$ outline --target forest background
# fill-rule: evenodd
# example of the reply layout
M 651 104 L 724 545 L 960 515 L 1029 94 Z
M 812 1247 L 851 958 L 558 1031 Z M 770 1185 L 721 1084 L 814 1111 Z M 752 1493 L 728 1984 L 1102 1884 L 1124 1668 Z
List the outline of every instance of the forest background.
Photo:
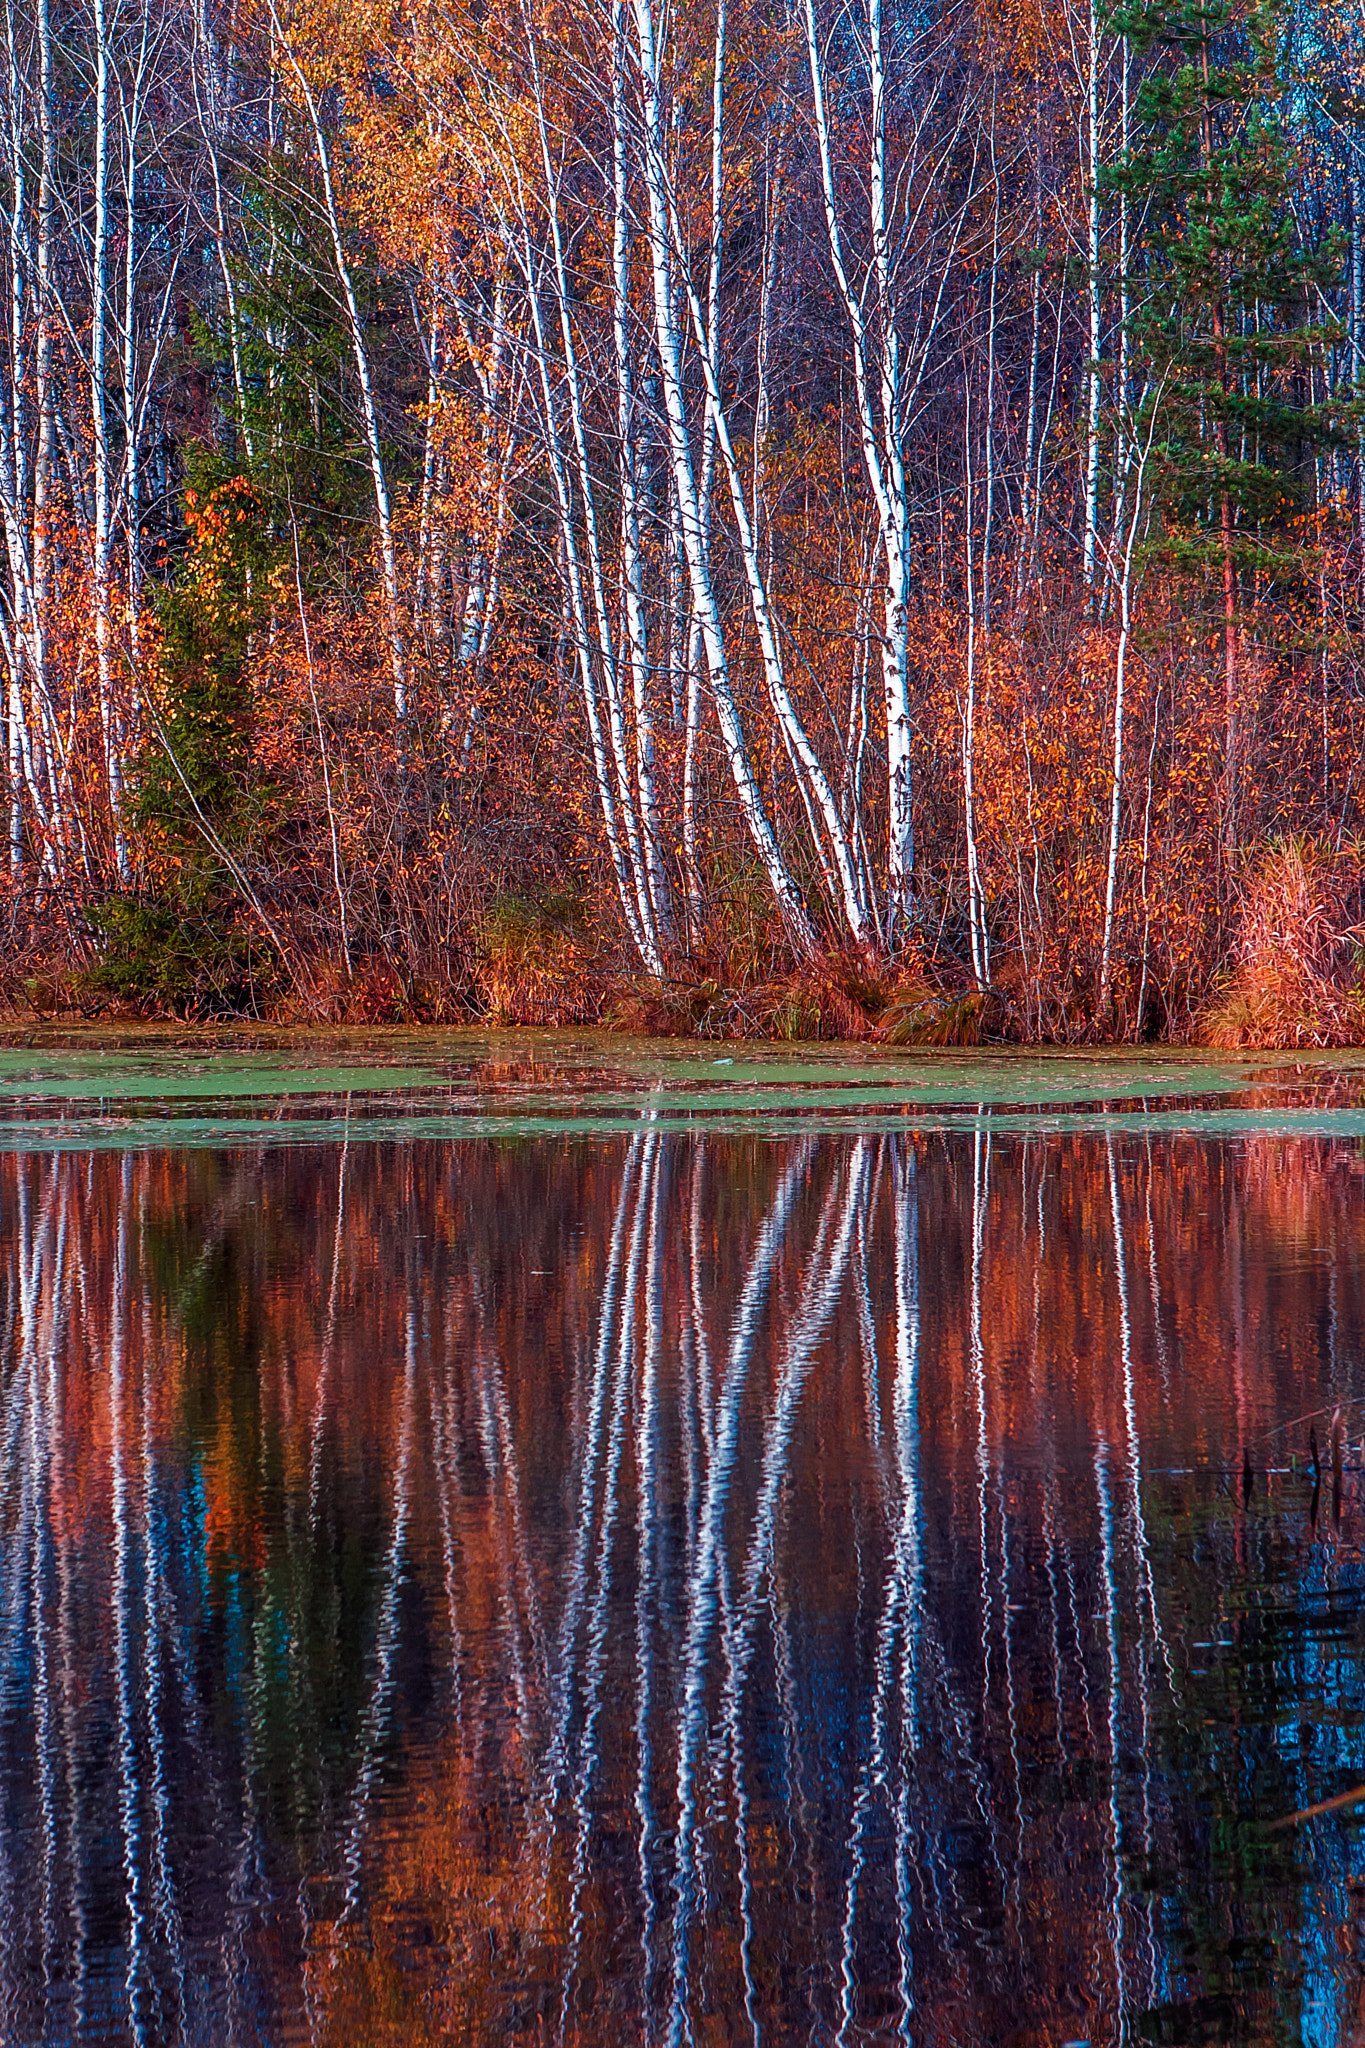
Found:
M 1231 1044 L 1365 1041 L 1362 692 L 1365 472 L 1365 4 L 1234 0 L 673 0 L 7 0 L 0 94 L 0 465 L 4 832 L 0 996 L 11 1008 L 340 1019 L 607 1021 L 649 1030 L 928 1041 L 1208 1038 Z

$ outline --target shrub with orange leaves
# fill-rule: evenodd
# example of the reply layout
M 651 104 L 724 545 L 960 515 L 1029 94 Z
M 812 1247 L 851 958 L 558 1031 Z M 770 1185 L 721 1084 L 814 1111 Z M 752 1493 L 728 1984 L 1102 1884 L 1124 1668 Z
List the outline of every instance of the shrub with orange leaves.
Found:
M 1358 844 L 1339 849 L 1321 839 L 1290 839 L 1271 849 L 1252 872 L 1241 903 L 1236 969 L 1208 1021 L 1209 1041 L 1223 1047 L 1289 1048 L 1358 1045 L 1365 1039 L 1365 978 L 1362 974 L 1362 942 L 1365 938 L 1365 848 Z

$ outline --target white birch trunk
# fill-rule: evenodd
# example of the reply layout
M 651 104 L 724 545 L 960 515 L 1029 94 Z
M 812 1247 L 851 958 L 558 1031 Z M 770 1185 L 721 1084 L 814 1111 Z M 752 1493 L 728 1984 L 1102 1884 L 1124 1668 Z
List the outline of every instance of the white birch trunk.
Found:
M 35 396 L 37 431 L 33 484 L 32 607 L 29 654 L 36 695 L 45 702 L 48 690 L 47 619 L 52 587 L 53 551 L 50 528 L 54 458 L 53 348 L 55 323 L 52 293 L 55 160 L 53 52 L 49 0 L 38 0 L 40 167 L 37 228 L 37 338 L 35 354 Z M 19 796 L 17 781 L 13 791 L 16 810 Z
M 439 383 L 440 333 L 433 292 L 433 308 L 426 348 L 428 374 L 423 436 L 423 460 L 419 515 L 417 560 L 414 580 L 413 611 L 414 625 L 432 633 L 436 596 L 435 590 L 433 517 L 440 464 L 436 444 L 436 423 Z M 414 304 L 414 326 L 419 324 L 418 310 Z
M 708 463 L 713 448 L 719 451 L 727 480 L 769 697 L 808 818 L 815 852 L 832 894 L 838 898 L 850 934 L 861 948 L 869 951 L 874 937 L 860 890 L 857 869 L 834 794 L 795 707 L 786 682 L 777 632 L 752 530 L 740 469 L 731 437 L 719 381 L 719 265 L 722 183 L 723 87 L 725 53 L 725 13 L 723 0 L 718 7 L 713 97 L 711 223 L 710 304 L 705 315 L 691 281 L 675 198 L 667 194 L 668 224 L 707 386 L 709 439 L 706 448 Z M 657 166 L 662 181 L 665 167 Z
M 32 746 L 25 699 L 25 681 L 28 677 L 36 699 L 41 671 L 35 637 L 38 623 L 31 558 L 26 527 L 25 448 L 28 317 L 31 271 L 26 191 L 27 145 L 24 83 L 11 10 L 6 14 L 6 169 L 9 189 L 6 221 L 9 318 L 5 340 L 8 359 L 0 369 L 0 491 L 10 583 L 9 616 L 3 623 L 3 646 L 8 678 L 6 703 L 8 764 L 10 779 L 9 862 L 12 874 L 19 877 L 24 866 L 24 788 L 33 778 Z
M 888 804 L 886 943 L 893 949 L 907 929 L 914 868 L 912 763 L 908 675 L 908 509 L 903 440 L 904 393 L 896 313 L 886 167 L 886 79 L 881 0 L 867 0 L 870 106 L 869 219 L 873 256 L 873 293 L 881 338 L 875 343 L 869 332 L 866 293 L 855 291 L 846 260 L 834 174 L 823 63 L 813 0 L 804 0 L 806 43 L 828 245 L 850 337 L 863 464 L 878 514 L 885 568 L 881 646 L 884 704 L 887 726 L 887 782 Z M 872 357 L 875 349 L 879 395 L 880 427 L 872 401 Z M 937 318 L 937 303 L 922 342 L 921 369 Z
M 221 119 L 217 56 L 202 7 L 196 9 L 194 48 L 191 61 L 191 84 L 212 186 L 214 226 L 214 253 L 224 300 L 238 430 L 248 465 L 257 459 L 249 418 L 235 280 L 231 265 L 228 215 L 224 196 L 220 144 Z
M 974 768 L 977 655 L 976 573 L 974 555 L 974 482 L 971 451 L 970 365 L 964 362 L 965 419 L 964 424 L 964 463 L 965 507 L 964 528 L 967 622 L 966 678 L 962 722 L 962 768 L 966 867 L 972 964 L 977 987 L 984 989 L 989 983 L 989 952 L 976 837 Z
M 617 812 L 617 797 L 603 729 L 572 502 L 559 431 L 549 354 L 532 251 L 526 235 L 522 249 L 528 307 L 541 389 L 545 443 L 554 487 L 568 607 L 593 758 L 595 782 L 618 896 L 633 944 L 642 961 L 648 962 L 648 938 L 640 923 L 637 895 Z
M 860 894 L 855 863 L 832 788 L 800 719 L 787 686 L 776 628 L 750 525 L 741 474 L 719 388 L 717 364 L 708 346 L 699 302 L 686 274 L 679 227 L 674 211 L 671 225 L 692 317 L 695 340 L 702 357 L 716 440 L 726 477 L 770 699 L 810 820 L 817 855 L 823 866 L 827 851 L 837 878 L 837 892 L 847 927 L 855 942 L 866 949 L 872 941 L 870 922 Z
M 552 256 L 569 418 L 572 431 L 590 584 L 620 814 L 635 894 L 635 915 L 642 938 L 642 956 L 649 973 L 661 975 L 663 966 L 653 900 L 648 880 L 640 816 L 633 788 L 617 652 L 608 603 L 588 446 L 586 421 L 559 214 L 558 184 L 552 163 L 535 35 L 528 30 L 527 44 L 531 67 Z
M 1021 601 L 1032 568 L 1032 553 L 1028 538 L 1034 520 L 1033 491 L 1037 420 L 1038 378 L 1040 363 L 1042 279 L 1042 181 L 1041 120 L 1035 117 L 1034 216 L 1034 246 L 1031 285 L 1031 319 L 1029 369 L 1024 456 L 1021 481 L 1020 536 L 1016 557 L 1015 602 Z
M 712 693 L 741 812 L 779 908 L 788 939 L 799 957 L 813 958 L 820 948 L 817 935 L 778 845 L 754 773 L 730 681 L 729 664 L 700 511 L 685 405 L 681 352 L 670 259 L 670 224 L 652 0 L 631 0 L 641 73 L 645 143 L 643 167 L 648 201 L 655 326 L 664 393 L 670 457 L 692 592 L 692 602 L 704 643 Z
M 99 703 L 104 742 L 116 865 L 119 881 L 126 885 L 132 873 L 122 819 L 123 771 L 120 708 L 116 700 L 114 627 L 112 609 L 113 496 L 107 379 L 110 223 L 109 162 L 110 30 L 106 0 L 95 0 L 95 116 L 92 233 L 90 380 L 93 474 L 92 589 Z
M 483 410 L 481 437 L 485 479 L 490 474 L 497 442 L 497 410 L 503 387 L 503 369 L 506 350 L 506 277 L 501 266 L 494 287 L 491 343 L 487 368 L 483 366 L 475 340 L 462 320 L 466 349 L 479 381 Z M 485 645 L 495 602 L 490 583 L 490 555 L 485 535 L 481 531 L 475 538 L 470 560 L 461 625 L 459 660 L 466 669 L 477 660 L 480 648 Z M 510 438 L 499 470 L 498 505 L 505 508 L 507 475 L 512 446 Z M 498 550 L 501 534 L 500 525 L 494 540 L 494 554 Z
M 621 533 L 623 598 L 634 698 L 636 762 L 641 832 L 649 892 L 659 941 L 666 945 L 672 937 L 673 917 L 670 888 L 662 850 L 655 773 L 653 721 L 649 697 L 648 655 L 643 608 L 644 568 L 641 547 L 636 454 L 637 423 L 634 398 L 630 328 L 630 236 L 626 115 L 626 38 L 624 0 L 614 0 L 611 25 L 613 74 L 613 319 L 617 380 L 617 413 L 621 493 Z
M 1100 238 L 1101 226 L 1099 185 L 1100 118 L 1099 111 L 1100 36 L 1097 0 L 1089 0 L 1086 87 L 1087 189 L 1087 295 L 1090 355 L 1088 367 L 1088 386 L 1083 551 L 1083 572 L 1087 587 L 1093 591 L 1096 576 L 1100 443 L 1102 318 L 1100 267 Z
M 406 809 L 408 698 L 407 652 L 403 627 L 398 555 L 387 470 L 384 459 L 368 349 L 351 265 L 346 253 L 336 195 L 330 150 L 316 95 L 280 21 L 277 0 L 270 0 L 270 19 L 278 47 L 294 77 L 308 120 L 321 179 L 326 221 L 337 278 L 344 300 L 347 329 L 361 397 L 361 410 L 372 481 L 378 531 L 395 724 L 395 746 L 400 804 Z
M 1115 923 L 1125 736 L 1126 670 L 1132 623 L 1133 558 L 1142 520 L 1144 480 L 1157 422 L 1157 404 L 1153 402 L 1146 443 L 1141 452 L 1133 480 L 1133 500 L 1123 555 L 1117 576 L 1120 617 L 1120 629 L 1116 653 L 1114 717 L 1111 766 L 1111 796 L 1098 1016 L 1102 1023 L 1109 1010 L 1112 980 L 1112 948 Z

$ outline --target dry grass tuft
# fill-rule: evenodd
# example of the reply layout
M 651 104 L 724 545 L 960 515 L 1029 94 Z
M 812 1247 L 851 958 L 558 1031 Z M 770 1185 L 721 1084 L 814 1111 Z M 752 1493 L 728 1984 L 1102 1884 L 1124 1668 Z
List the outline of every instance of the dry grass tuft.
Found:
M 728 1039 L 773 1039 L 789 1042 L 867 1041 L 879 1035 L 879 1022 L 892 993 L 889 981 L 854 953 L 834 952 L 813 963 L 752 979 L 732 957 L 696 963 L 688 974 L 662 981 L 635 979 L 619 989 L 609 1020 L 615 1027 L 644 1035 Z
M 892 1046 L 957 1047 L 974 1046 L 1001 1036 L 1004 1002 L 995 989 L 948 992 L 917 979 L 904 982 L 892 996 L 880 1037 Z
M 1362 942 L 1365 938 L 1365 848 L 1355 844 L 1338 851 L 1322 840 L 1290 840 L 1270 850 L 1253 873 L 1243 898 L 1234 972 L 1207 1021 L 1207 1041 L 1222 1048 L 1282 1049 L 1358 1045 L 1365 1041 L 1365 983 L 1362 976 Z
M 562 1026 L 595 1023 L 601 1018 L 608 985 L 600 966 L 586 911 L 575 899 L 553 898 L 537 903 L 516 896 L 497 897 L 481 922 L 477 937 L 473 976 L 479 1006 L 491 1022 L 506 1025 Z

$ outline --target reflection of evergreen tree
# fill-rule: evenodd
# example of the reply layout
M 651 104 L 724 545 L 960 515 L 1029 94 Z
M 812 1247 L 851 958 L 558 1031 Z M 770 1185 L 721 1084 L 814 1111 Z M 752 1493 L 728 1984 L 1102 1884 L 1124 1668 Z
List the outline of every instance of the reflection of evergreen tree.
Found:
M 1169 1483 L 1151 1489 L 1146 1522 L 1164 1610 L 1190 1660 L 1176 1665 L 1177 1686 L 1152 1731 L 1150 1763 L 1165 1792 L 1171 1831 L 1149 1861 L 1130 1853 L 1130 1883 L 1137 1898 L 1156 1898 L 1172 1992 L 1140 2020 L 1140 2038 L 1172 2048 L 1188 2043 L 1287 2043 L 1313 2040 L 1312 1978 L 1337 1974 L 1339 1959 L 1322 1951 L 1331 1894 L 1345 1877 L 1334 1854 L 1341 1821 L 1329 1821 L 1321 1832 L 1272 1826 L 1360 1775 L 1352 1730 L 1354 1683 L 1358 1645 L 1359 1566 L 1350 1566 L 1328 1591 L 1320 1584 L 1321 1558 L 1307 1523 L 1308 1487 L 1296 1480 L 1246 1515 L 1215 1479 L 1194 1482 L 1195 1499 L 1175 1497 Z

